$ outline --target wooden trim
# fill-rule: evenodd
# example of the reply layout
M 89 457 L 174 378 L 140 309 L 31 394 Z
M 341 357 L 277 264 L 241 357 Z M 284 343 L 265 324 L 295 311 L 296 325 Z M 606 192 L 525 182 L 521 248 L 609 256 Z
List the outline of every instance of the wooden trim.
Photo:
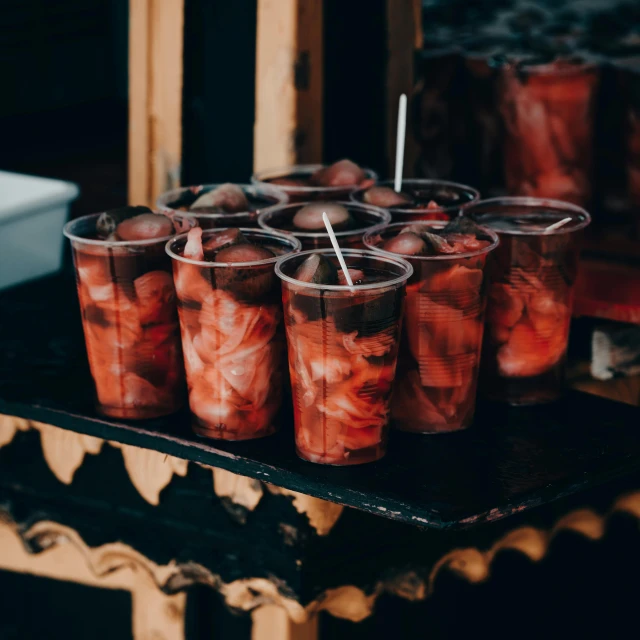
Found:
M 128 200 L 130 204 L 142 204 L 153 206 L 158 195 L 168 189 L 178 186 L 180 181 L 182 146 L 182 95 L 183 59 L 184 0 L 130 0 L 129 51 L 129 115 Z
M 253 611 L 252 616 L 253 623 L 251 636 L 251 640 L 318 640 L 318 619 L 315 615 L 305 622 L 298 624 L 292 622 L 286 611 L 275 605 L 261 607 Z
M 108 549 L 91 549 L 85 546 L 76 532 L 69 528 L 52 522 L 41 522 L 35 525 L 23 536 L 19 535 L 17 526 L 6 519 L 0 519 L 0 569 L 34 575 L 106 589 L 126 590 L 132 594 L 132 631 L 135 640 L 145 640 L 151 638 L 159 640 L 185 640 L 184 616 L 186 603 L 186 593 L 167 595 L 158 588 L 149 569 L 152 564 L 129 547 L 119 544 L 110 545 Z M 37 546 L 44 549 L 38 553 L 30 553 L 23 542 L 24 536 L 37 542 Z
M 387 0 L 387 54 L 386 86 L 387 142 L 388 175 L 393 176 L 395 171 L 395 155 L 398 102 L 400 94 L 406 93 L 409 101 L 407 122 L 404 165 L 404 177 L 412 177 L 419 154 L 419 146 L 413 132 L 413 122 L 411 104 L 415 81 L 415 53 L 422 48 L 421 0 Z
M 288 164 L 322 161 L 323 119 L 323 23 L 322 0 L 258 0 L 256 54 L 256 97 L 254 139 L 254 170 L 258 171 Z

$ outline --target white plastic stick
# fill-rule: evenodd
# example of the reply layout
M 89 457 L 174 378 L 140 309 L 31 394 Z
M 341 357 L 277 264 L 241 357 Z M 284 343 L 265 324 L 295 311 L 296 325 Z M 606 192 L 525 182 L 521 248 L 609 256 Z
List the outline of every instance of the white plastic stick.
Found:
M 566 218 L 561 220 L 549 226 L 545 229 L 545 233 L 547 233 L 555 230 L 563 226 L 572 220 L 571 216 Z
M 322 217 L 334 249 L 341 267 L 345 276 L 346 281 L 350 287 L 353 287 L 353 283 L 339 246 L 331 224 L 325 211 L 323 212 Z
M 396 150 L 395 173 L 394 190 L 399 193 L 401 191 L 403 170 L 404 154 L 405 143 L 406 125 L 407 99 L 406 94 L 401 94 L 399 101 L 397 128 Z

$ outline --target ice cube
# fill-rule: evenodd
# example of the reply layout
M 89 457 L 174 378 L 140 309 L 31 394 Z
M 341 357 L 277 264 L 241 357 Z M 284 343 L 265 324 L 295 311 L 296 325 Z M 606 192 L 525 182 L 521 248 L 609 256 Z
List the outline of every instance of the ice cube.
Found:
M 411 198 L 406 194 L 401 192 L 399 193 L 393 190 L 392 188 L 383 186 L 373 186 L 364 193 L 363 198 L 364 202 L 377 206 L 387 208 L 392 207 L 396 207 L 404 205 L 410 205 L 412 202 Z
M 191 204 L 190 210 L 203 209 L 213 209 L 220 212 L 231 213 L 237 213 L 249 210 L 249 203 L 242 189 L 238 185 L 230 183 L 225 183 L 208 192 L 204 193 Z
M 295 215 L 292 222 L 295 228 L 302 230 L 315 231 L 325 230 L 325 226 L 322 215 L 325 211 L 334 230 L 339 230 L 347 228 L 352 224 L 353 220 L 352 216 L 344 206 L 335 203 L 317 202 L 306 205 L 298 210 Z
M 121 240 L 128 241 L 158 239 L 169 236 L 173 233 L 173 225 L 170 219 L 162 214 L 147 213 L 143 213 L 119 222 L 116 228 L 116 234 Z
M 311 254 L 300 265 L 294 274 L 294 279 L 304 282 L 318 284 L 333 285 L 337 283 L 337 274 L 335 266 L 326 258 L 320 254 Z
M 311 177 L 311 182 L 320 186 L 351 186 L 360 184 L 365 178 L 365 172 L 357 165 L 348 159 L 344 159 L 334 163 L 315 172 Z

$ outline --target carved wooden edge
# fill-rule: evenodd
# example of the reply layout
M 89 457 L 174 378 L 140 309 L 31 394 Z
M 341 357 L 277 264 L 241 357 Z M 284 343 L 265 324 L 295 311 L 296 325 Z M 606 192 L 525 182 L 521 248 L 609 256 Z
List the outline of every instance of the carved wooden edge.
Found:
M 179 186 L 180 180 L 182 145 L 182 94 L 183 72 L 184 0 L 129 0 L 129 98 L 128 200 L 130 204 L 154 206 L 156 198 L 164 191 Z
M 254 146 L 254 170 L 257 171 L 299 163 L 314 163 L 322 161 L 323 121 L 323 7 L 322 0 L 257 0 L 257 13 Z
M 157 588 L 157 581 L 169 572 L 166 568 L 152 567 L 150 561 L 129 547 L 119 543 L 110 544 L 96 549 L 89 548 L 74 530 L 56 523 L 43 521 L 23 530 L 0 510 L 0 569 L 72 582 L 105 589 L 129 590 L 132 597 L 132 633 L 135 640 L 185 640 L 184 618 L 186 603 L 186 593 L 166 593 Z
M 45 461 L 58 480 L 66 484 L 71 484 L 75 473 L 81 466 L 87 454 L 97 455 L 106 441 L 43 423 L 0 414 L 0 447 L 10 444 L 18 431 L 37 430 L 40 434 Z M 265 485 L 270 493 L 290 496 L 295 509 L 306 516 L 318 535 L 328 535 L 345 507 L 330 502 L 271 485 L 221 469 L 201 465 L 211 470 L 213 477 L 213 489 L 218 497 L 247 511 L 253 511 L 263 497 Z M 151 450 L 109 441 L 109 445 L 121 450 L 126 470 L 133 485 L 142 497 L 152 505 L 159 505 L 161 492 L 171 481 L 174 475 L 185 477 L 188 470 L 188 461 Z
M 336 617 L 358 622 L 371 615 L 376 601 L 382 594 L 390 594 L 411 601 L 425 600 L 432 594 L 438 574 L 445 568 L 471 583 L 483 582 L 489 578 L 493 561 L 500 551 L 511 550 L 521 553 L 536 563 L 544 558 L 554 537 L 560 532 L 571 531 L 592 540 L 599 540 L 604 535 L 607 519 L 615 513 L 627 513 L 640 521 L 640 489 L 620 496 L 606 513 L 600 514 L 590 509 L 579 509 L 565 514 L 548 530 L 527 526 L 519 527 L 499 538 L 490 548 L 483 550 L 472 547 L 454 549 L 443 556 L 431 567 L 428 574 L 409 570 L 388 575 L 367 591 L 353 585 L 346 585 L 327 590 L 305 606 L 274 579 L 248 578 L 226 583 L 209 569 L 197 563 L 157 565 L 127 545 L 116 543 L 90 549 L 75 531 L 53 522 L 40 522 L 23 531 L 5 517 L 0 519 L 0 534 L 9 527 L 31 552 L 41 553 L 61 544 L 74 546 L 74 553 L 84 558 L 94 578 L 106 577 L 114 571 L 128 567 L 144 573 L 157 589 L 168 595 L 179 593 L 192 584 L 208 585 L 220 592 L 229 607 L 248 612 L 263 606 L 277 606 L 286 612 L 292 622 L 301 625 L 323 610 Z M 7 443 L 8 433 L 29 428 L 25 421 L 0 417 L 0 443 Z M 317 527 L 327 527 L 335 514 L 312 511 Z M 294 494 L 293 499 L 300 511 L 309 507 L 303 504 L 309 496 Z M 226 488 L 232 495 L 238 482 L 232 487 L 232 479 L 225 477 Z M 0 537 L 0 559 L 8 554 Z M 269 486 L 269 491 L 288 494 L 292 492 Z

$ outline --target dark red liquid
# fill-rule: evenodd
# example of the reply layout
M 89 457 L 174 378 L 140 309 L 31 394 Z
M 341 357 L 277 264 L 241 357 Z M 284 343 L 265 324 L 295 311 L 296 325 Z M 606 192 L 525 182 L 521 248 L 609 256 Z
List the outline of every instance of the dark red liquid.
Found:
M 184 374 L 175 296 L 170 261 L 164 250 L 164 242 L 131 248 L 81 244 L 76 242 L 73 246 L 78 290 L 89 362 L 96 388 L 99 411 L 113 417 L 135 419 L 158 417 L 178 411 L 184 400 Z
M 493 227 L 500 236 L 500 244 L 491 263 L 491 273 L 483 354 L 483 371 L 481 377 L 484 391 L 489 398 L 516 404 L 533 404 L 553 400 L 561 394 L 564 377 L 564 370 L 581 236 L 579 232 L 550 235 L 508 235 Z
M 341 292 L 312 290 L 285 283 L 283 293 L 294 410 L 296 448 L 299 456 L 312 462 L 335 465 L 359 464 L 379 459 L 385 454 L 389 420 L 391 388 L 395 372 L 404 293 L 403 289 L 394 288 L 358 292 L 346 295 Z M 390 279 L 390 274 L 364 269 L 366 283 Z M 360 268 L 356 262 L 348 266 Z
M 508 192 L 513 195 L 553 198 L 583 205 L 590 199 L 595 100 L 599 77 L 596 67 L 559 62 L 548 65 L 521 69 L 506 66 L 501 75 L 501 111 L 505 125 L 504 167 Z
M 189 396 L 194 431 L 200 435 L 216 439 L 237 440 L 257 438 L 274 433 L 276 426 L 274 419 L 281 405 L 285 366 L 285 339 L 282 325 L 281 288 L 272 263 L 259 266 L 240 267 L 222 266 L 198 266 L 175 260 L 173 262 Z M 286 252 L 282 247 L 266 240 L 258 243 L 277 255 Z

